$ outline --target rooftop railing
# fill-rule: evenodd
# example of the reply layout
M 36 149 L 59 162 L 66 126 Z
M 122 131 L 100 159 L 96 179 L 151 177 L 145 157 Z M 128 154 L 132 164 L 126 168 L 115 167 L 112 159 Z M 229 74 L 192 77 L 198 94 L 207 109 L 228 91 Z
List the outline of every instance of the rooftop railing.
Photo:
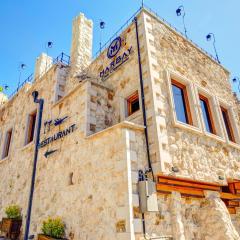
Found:
M 128 27 L 132 22 L 134 18 L 135 17 L 140 13 L 143 8 L 143 7 L 141 7 L 117 30 L 109 39 L 95 54 L 93 58 L 94 59 L 96 59 L 110 44 L 116 37 L 120 35 L 122 31 Z M 202 52 L 208 56 L 214 61 L 218 63 L 217 59 L 205 50 L 199 46 L 183 33 L 173 26 L 163 18 L 159 16 L 156 12 L 149 7 L 145 5 L 144 6 L 144 8 L 155 16 L 161 21 L 163 22 L 178 33 L 184 38 L 191 42 L 194 46 L 201 50 Z M 70 56 L 69 56 L 62 52 L 60 55 L 53 60 L 53 65 L 59 62 L 68 65 L 70 64 Z M 32 73 L 26 80 L 22 82 L 20 86 L 11 94 L 9 95 L 9 99 L 13 97 L 26 83 L 32 83 L 34 80 L 34 76 Z M 40 78 L 47 72 L 45 71 L 44 71 L 41 76 L 37 77 Z M 47 71 L 48 67 L 46 67 Z
M 152 14 L 156 16 L 159 20 L 163 22 L 167 25 L 174 30 L 184 38 L 188 40 L 190 42 L 196 47 L 202 51 L 202 52 L 208 56 L 217 63 L 219 64 L 216 58 L 201 47 L 194 42 L 188 37 L 186 37 L 184 33 L 183 33 L 167 21 L 163 18 L 159 16 L 157 12 L 156 12 L 146 5 L 144 3 L 144 6 L 139 8 L 121 27 L 118 31 L 114 33 L 110 39 L 96 52 L 93 59 L 97 58 L 110 44 L 124 29 L 131 24 L 134 18 L 135 17 L 140 13 L 143 8 L 150 12 Z
M 47 65 L 45 71 L 41 74 L 35 78 L 33 73 L 19 85 L 17 89 L 11 93 L 8 97 L 10 99 L 14 97 L 19 91 L 21 89 L 28 83 L 31 83 L 36 80 L 42 78 L 44 74 L 48 71 L 51 66 L 56 64 L 58 63 L 62 63 L 66 65 L 69 65 L 70 63 L 70 56 L 62 52 L 62 53 L 55 58 L 51 64 Z

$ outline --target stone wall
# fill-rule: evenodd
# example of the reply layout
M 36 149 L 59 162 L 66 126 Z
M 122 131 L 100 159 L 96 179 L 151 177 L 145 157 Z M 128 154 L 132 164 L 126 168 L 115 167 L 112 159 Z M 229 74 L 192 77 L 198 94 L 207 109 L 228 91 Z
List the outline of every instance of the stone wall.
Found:
M 122 123 L 90 136 L 86 138 L 86 130 L 87 122 L 86 109 L 88 105 L 87 99 L 89 91 L 98 93 L 102 108 L 106 105 L 102 103 L 111 91 L 95 84 L 89 89 L 90 82 L 86 81 L 80 84 L 56 103 L 51 99 L 54 94 L 57 74 L 59 65 L 50 69 L 46 77 L 24 88 L 10 101 L 1 109 L 1 132 L 5 133 L 9 127 L 15 127 L 9 157 L 0 161 L 1 174 L 0 189 L 0 217 L 4 217 L 4 208 L 10 204 L 19 204 L 22 208 L 24 224 L 26 214 L 31 175 L 34 146 L 33 142 L 24 146 L 27 116 L 31 112 L 36 108 L 31 95 L 33 90 L 39 90 L 39 96 L 45 99 L 41 137 L 41 141 L 75 124 L 77 129 L 72 133 L 64 138 L 55 141 L 40 149 L 38 163 L 30 232 L 35 235 L 41 231 L 41 222 L 49 216 L 61 216 L 66 224 L 66 234 L 68 238 L 77 240 L 90 238 L 113 239 L 133 239 L 134 235 L 132 229 L 134 229 L 132 211 L 132 192 L 129 187 L 132 183 L 132 171 L 130 161 L 136 162 L 138 157 L 143 159 L 145 155 L 143 145 L 143 128 L 134 124 Z M 49 130 L 44 129 L 44 123 L 52 119 L 62 118 L 66 116 L 68 117 L 64 123 L 55 127 L 52 124 Z M 50 150 L 57 150 L 47 158 L 43 155 Z M 134 182 L 138 181 L 136 176 Z
M 51 68 L 53 59 L 45 53 L 42 53 L 36 60 L 35 67 L 34 78 L 36 79 L 42 77 L 42 75 L 46 72 Z
M 181 197 L 181 194 L 173 191 L 171 195 L 158 195 L 159 213 L 149 213 L 145 214 L 146 230 L 146 235 L 150 240 L 150 237 L 158 239 L 170 239 L 193 240 L 209 240 L 207 239 L 216 240 L 226 239 L 231 240 L 236 240 L 240 238 L 236 230 L 231 221 L 231 218 L 225 205 L 218 196 L 218 193 L 210 192 L 206 192 L 206 198 L 204 199 L 185 197 Z M 136 235 L 136 239 L 142 239 L 142 235 Z
M 176 166 L 180 170 L 177 175 L 200 180 L 224 183 L 219 179 L 219 175 L 225 178 L 240 178 L 238 171 L 240 165 L 239 144 L 229 144 L 223 136 L 223 140 L 216 137 L 205 134 L 200 124 L 199 131 L 194 131 L 194 129 L 184 128 L 174 123 L 173 114 L 174 109 L 172 109 L 168 83 L 168 73 L 174 72 L 174 76 L 180 76 L 187 79 L 196 86 L 200 86 L 205 91 L 213 94 L 216 99 L 228 103 L 231 107 L 236 108 L 235 99 L 232 93 L 229 81 L 229 73 L 225 69 L 203 53 L 196 47 L 162 22 L 158 18 L 146 11 L 144 16 L 146 27 L 146 40 L 148 45 L 149 61 L 152 83 L 154 107 L 156 126 L 154 138 L 159 140 L 159 155 L 153 160 L 158 172 L 162 172 L 170 174 L 172 166 Z M 239 132 L 239 117 L 236 110 L 233 114 L 237 123 L 237 127 Z M 200 108 L 197 102 L 192 107 L 200 116 Z M 217 104 L 213 107 L 217 109 Z
M 39 91 L 39 96 L 45 100 L 41 141 L 75 124 L 77 129 L 70 135 L 52 142 L 40 149 L 32 216 L 31 233 L 38 234 L 41 228 L 41 222 L 48 216 L 62 216 L 67 226 L 67 238 L 76 240 L 85 239 L 113 239 L 126 240 L 143 239 L 142 216 L 139 209 L 138 182 L 138 171 L 148 169 L 142 114 L 142 109 L 131 116 L 126 115 L 126 98 L 137 90 L 141 99 L 135 23 L 131 23 L 121 34 L 123 46 L 118 55 L 131 50 L 130 58 L 104 80 L 99 74 L 114 60 L 107 57 L 106 50 L 90 64 L 92 22 L 81 15 L 75 19 L 73 28 L 72 59 L 70 68 L 60 64 L 52 66 L 43 77 L 31 85 L 27 84 L 9 101 L 0 107 L 0 128 L 1 136 L 5 136 L 7 130 L 13 127 L 13 138 L 8 158 L 0 160 L 0 217 L 4 216 L 4 209 L 8 204 L 17 203 L 23 208 L 23 218 L 25 219 L 29 190 L 34 146 L 33 142 L 24 147 L 28 115 L 38 107 L 33 102 L 31 94 L 34 90 Z M 153 166 L 154 173 L 161 173 L 187 177 L 193 179 L 224 183 L 227 177 L 239 178 L 238 171 L 240 160 L 238 147 L 218 139 L 207 136 L 202 132 L 187 130 L 174 125 L 168 85 L 168 73 L 172 71 L 188 79 L 231 104 L 235 109 L 239 109 L 231 92 L 227 71 L 147 11 L 143 10 L 137 17 L 139 34 L 147 121 L 149 137 L 150 156 Z M 231 216 L 232 222 L 226 208 L 218 197 L 206 194 L 206 199 L 183 198 L 180 193 L 174 192 L 170 195 L 158 195 L 159 212 L 145 214 L 146 226 L 146 237 L 159 237 L 163 239 L 202 240 L 239 239 L 238 233 L 234 229 L 240 230 L 239 215 Z M 67 116 L 65 123 L 58 126 L 51 125 L 49 129 L 44 128 L 45 123 Z M 176 174 L 171 172 L 172 165 L 178 167 L 180 171 Z M 43 155 L 48 151 L 57 150 L 47 158 Z M 2 137 L 0 146 L 2 153 L 4 137 Z M 218 180 L 221 175 L 226 176 L 224 181 Z M 235 111 L 234 113 L 239 124 L 239 117 Z
M 90 64 L 92 59 L 92 40 L 93 24 L 92 20 L 87 19 L 82 12 L 80 15 L 76 17 L 73 21 L 72 34 L 71 55 L 71 66 L 70 79 L 75 77 Z
M 119 119 L 117 119 L 116 112 L 117 111 L 113 108 L 113 104 L 112 104 L 114 96 L 113 91 L 99 84 L 90 81 L 86 84 L 88 84 L 87 103 L 87 135 L 89 135 L 100 131 L 118 123 L 119 123 Z

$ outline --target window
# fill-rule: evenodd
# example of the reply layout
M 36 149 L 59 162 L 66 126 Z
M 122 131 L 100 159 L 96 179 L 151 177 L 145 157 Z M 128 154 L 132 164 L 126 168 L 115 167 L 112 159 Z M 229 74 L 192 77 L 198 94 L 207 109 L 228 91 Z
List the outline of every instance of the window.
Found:
M 231 142 L 235 142 L 235 139 L 231 123 L 229 116 L 229 113 L 227 109 L 221 106 L 220 109 L 221 107 L 221 109 L 223 120 L 227 134 L 228 138 Z
M 173 97 L 177 119 L 179 121 L 188 124 L 193 125 L 193 123 L 190 108 L 188 97 L 187 90 L 186 86 L 174 80 L 172 80 L 172 87 Z
M 205 126 L 206 131 L 213 134 L 216 134 L 216 130 L 214 125 L 213 116 L 210 108 L 209 99 L 202 95 L 199 95 L 200 103 L 203 119 Z
M 128 97 L 127 101 L 128 115 L 129 116 L 136 112 L 140 109 L 139 100 L 139 96 L 137 90 L 136 92 L 129 97 Z
M 33 113 L 29 115 L 28 123 L 27 134 L 26 141 L 25 143 L 27 144 L 33 141 L 34 137 L 35 128 L 36 122 L 36 117 L 37 113 L 36 111 L 34 112 Z
M 12 130 L 11 128 L 8 132 L 7 130 L 5 141 L 3 152 L 3 154 L 2 158 L 6 158 L 9 154 L 10 147 L 12 135 Z

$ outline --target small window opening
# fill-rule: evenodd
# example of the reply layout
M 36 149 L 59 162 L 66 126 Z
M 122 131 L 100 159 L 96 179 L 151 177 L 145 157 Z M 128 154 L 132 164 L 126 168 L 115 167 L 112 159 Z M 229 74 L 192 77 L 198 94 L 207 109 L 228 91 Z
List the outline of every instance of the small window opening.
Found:
M 12 135 L 12 129 L 10 129 L 6 134 L 5 144 L 3 154 L 3 158 L 6 158 L 9 154 L 10 147 Z
M 29 121 L 27 133 L 27 139 L 26 144 L 27 144 L 33 141 L 34 137 L 34 136 L 36 121 L 37 112 L 35 112 L 29 115 Z
M 235 142 L 235 139 L 231 123 L 229 116 L 229 113 L 227 109 L 223 107 L 221 107 L 221 110 L 224 123 L 228 138 L 231 142 Z
M 129 116 L 136 112 L 140 109 L 139 98 L 138 92 L 136 90 L 136 92 L 129 97 L 128 96 L 127 102 L 128 112 L 128 116 Z

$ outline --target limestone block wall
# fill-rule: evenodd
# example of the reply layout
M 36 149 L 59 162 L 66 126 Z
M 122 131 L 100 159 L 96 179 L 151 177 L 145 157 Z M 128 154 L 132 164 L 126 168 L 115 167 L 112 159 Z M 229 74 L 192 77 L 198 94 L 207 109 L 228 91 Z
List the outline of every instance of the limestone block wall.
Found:
M 100 72 L 110 64 L 112 60 L 107 58 L 107 49 L 96 59 L 92 62 L 86 74 L 92 76 L 93 80 L 98 82 L 100 84 L 105 86 L 113 91 L 114 99 L 113 97 L 112 105 L 115 111 L 114 115 L 117 122 L 120 122 L 124 120 L 130 121 L 139 124 L 143 124 L 142 113 L 141 111 L 128 117 L 126 113 L 126 98 L 138 89 L 140 101 L 140 107 L 142 111 L 141 101 L 140 82 L 137 48 L 136 31 L 135 24 L 131 23 L 120 35 L 124 41 L 121 49 L 118 55 L 121 56 L 126 51 L 131 48 L 131 55 L 128 61 L 111 74 L 107 79 L 102 80 L 100 77 Z M 150 153 L 152 162 L 156 162 L 157 157 L 159 153 L 158 140 L 156 133 L 155 113 L 153 97 L 152 91 L 154 90 L 152 83 L 152 73 L 149 69 L 150 64 L 149 59 L 149 54 L 148 50 L 149 46 L 146 42 L 146 32 L 145 21 L 143 13 L 141 13 L 137 16 L 138 22 L 138 27 L 140 44 L 141 60 L 143 75 L 144 88 L 147 122 L 149 134 Z M 154 170 L 157 169 L 154 165 Z
M 35 68 L 34 77 L 35 79 L 39 78 L 46 72 L 51 68 L 53 59 L 45 53 L 42 53 L 37 59 L 35 64 Z
M 179 192 L 172 192 L 172 195 L 158 195 L 159 211 L 158 213 L 149 213 L 145 214 L 146 232 L 146 236 L 149 238 L 163 239 L 200 240 L 204 239 L 219 240 L 224 239 L 232 240 L 239 239 L 239 232 L 236 231 L 237 222 L 239 225 L 239 220 L 235 219 L 235 227 L 231 221 L 231 218 L 235 218 L 235 216 L 230 216 L 225 205 L 219 197 L 217 192 L 206 192 L 206 199 L 193 198 L 189 197 L 184 199 Z M 142 239 L 141 235 L 136 235 L 136 239 Z
M 77 75 L 74 78 L 70 73 L 66 82 L 65 93 L 66 95 L 73 89 L 78 86 L 80 82 L 87 80 L 94 82 L 112 91 L 113 98 L 111 101 L 112 108 L 114 109 L 113 120 L 109 120 L 113 122 L 113 124 L 121 121 L 128 120 L 139 124 L 143 123 L 142 119 L 142 115 L 140 111 L 128 118 L 127 114 L 126 99 L 129 96 L 137 90 L 140 96 L 139 73 L 137 52 L 136 37 L 136 32 L 134 24 L 130 24 L 120 35 L 122 39 L 122 46 L 119 52 L 115 58 L 109 59 L 107 56 L 107 48 L 95 59 L 91 63 L 88 67 L 81 68 L 77 67 L 79 71 Z M 118 68 L 110 74 L 110 76 L 106 79 L 101 79 L 100 74 L 101 71 L 111 64 L 112 61 L 116 60 L 116 57 L 121 56 L 126 52 L 128 53 L 131 52 L 129 59 Z M 149 99 L 151 95 L 146 86 L 146 91 L 147 99 Z M 74 60 L 71 60 L 72 70 L 74 67 Z M 98 131 L 104 127 L 97 127 Z M 91 122 L 96 126 L 95 120 Z M 73 26 L 73 37 L 75 31 Z M 104 128 L 110 125 L 112 124 L 107 124 Z M 146 47 L 143 44 L 142 49 Z M 91 107 L 94 107 L 93 104 L 91 104 Z M 89 129 L 85 130 L 89 132 Z M 146 53 L 146 49 L 144 50 Z M 99 125 L 103 125 L 102 123 Z
M 111 59 L 107 58 L 107 49 L 104 50 L 91 64 L 86 72 L 86 75 L 91 77 L 91 80 L 112 90 L 114 96 L 112 102 L 113 107 L 115 111 L 115 117 L 117 122 L 128 120 L 133 121 L 137 123 L 142 123 L 142 118 L 141 114 L 135 114 L 135 117 L 128 118 L 127 114 L 126 101 L 127 97 L 128 97 L 136 91 L 140 94 L 139 73 L 137 52 L 136 37 L 135 28 L 134 24 L 130 24 L 120 35 L 122 39 L 122 46 L 117 56 Z M 124 52 L 129 53 L 129 50 L 131 53 L 127 61 L 124 62 L 121 66 L 116 69 L 110 74 L 108 78 L 102 79 L 100 76 L 101 71 L 110 65 L 118 56 L 123 56 Z
M 130 130 L 117 126 L 96 134 L 84 139 L 78 130 L 70 137 L 62 142 L 57 143 L 52 147 L 60 149 L 57 153 L 48 159 L 46 159 L 41 155 L 39 163 L 36 191 L 34 200 L 33 215 L 33 219 L 31 231 L 35 233 L 40 231 L 40 227 L 39 223 L 48 216 L 55 215 L 62 216 L 67 226 L 67 236 L 71 239 L 102 238 L 103 239 L 131 239 L 131 223 L 132 225 L 129 197 L 129 170 L 126 148 L 128 141 L 126 133 Z
M 69 66 L 60 65 L 60 66 L 57 70 L 55 77 L 56 78 L 55 83 L 55 92 L 53 96 L 53 102 L 57 102 L 58 101 L 66 95 L 67 75 L 68 77 L 69 71 Z
M 86 134 L 89 135 L 98 132 L 111 126 L 119 122 L 115 114 L 116 112 L 114 108 L 113 107 L 113 100 L 114 96 L 113 91 L 112 91 L 101 85 L 90 81 L 88 81 L 87 85 L 88 89 L 87 96 L 87 108 L 86 106 L 87 113 Z
M 134 232 L 142 231 L 141 219 L 135 218 L 133 206 L 138 205 L 137 187 L 139 160 L 145 169 L 145 144 L 143 132 L 144 128 L 133 123 L 124 123 L 116 124 L 114 118 L 108 128 L 98 133 L 92 132 L 91 136 L 86 137 L 86 128 L 88 120 L 87 111 L 96 109 L 95 115 L 99 125 L 101 122 L 102 116 L 112 117 L 112 105 L 107 106 L 114 98 L 111 90 L 98 84 L 87 81 L 82 82 L 56 103 L 53 99 L 57 85 L 67 70 L 58 66 L 53 66 L 43 78 L 31 85 L 27 85 L 12 99 L 0 109 L 0 132 L 4 135 L 9 128 L 13 127 L 13 136 L 9 156 L 5 159 L 0 160 L 0 170 L 1 174 L 0 187 L 0 218 L 4 216 L 4 208 L 10 204 L 19 204 L 22 208 L 24 228 L 32 168 L 34 142 L 24 146 L 28 114 L 36 110 L 36 106 L 33 102 L 31 94 L 33 90 L 39 91 L 39 97 L 43 97 L 45 101 L 41 134 L 41 141 L 46 139 L 74 124 L 76 125 L 76 130 L 64 138 L 54 141 L 40 149 L 38 163 L 30 233 L 35 235 L 41 231 L 41 222 L 49 216 L 61 216 L 66 224 L 66 234 L 68 238 L 77 240 L 82 239 L 134 239 Z M 52 125 L 49 129 L 44 127 L 46 121 L 67 117 L 66 121 L 57 127 Z M 91 97 L 96 97 L 93 102 L 100 101 L 101 105 L 96 108 L 89 107 Z M 45 152 L 57 150 L 46 159 Z M 98 111 L 105 109 L 103 114 L 98 115 Z M 2 153 L 3 143 L 2 139 L 0 146 Z M 97 125 L 96 129 L 100 130 L 102 126 Z
M 83 13 L 80 13 L 80 15 L 76 17 L 73 21 L 72 34 L 71 55 L 71 64 L 70 81 L 86 68 L 88 67 L 92 60 L 92 40 L 93 24 L 92 20 L 86 18 Z
M 177 175 L 200 180 L 225 183 L 217 177 L 222 176 L 226 178 L 240 178 L 238 171 L 240 164 L 239 145 L 235 144 L 234 146 L 226 141 L 224 137 L 222 141 L 216 138 L 208 136 L 202 129 L 202 125 L 199 126 L 199 131 L 193 131 L 175 124 L 172 114 L 174 110 L 171 105 L 168 76 L 174 71 L 174 76 L 180 76 L 189 80 L 194 86 L 193 94 L 197 94 L 195 92 L 198 87 L 214 95 L 217 100 L 226 103 L 234 109 L 236 106 L 229 81 L 229 74 L 226 70 L 204 54 L 192 44 L 187 41 L 155 16 L 145 10 L 144 16 L 146 29 L 146 42 L 149 54 L 148 58 L 150 69 L 153 93 L 154 109 L 156 126 L 155 131 L 159 142 L 156 142 L 159 150 L 155 159 L 156 161 L 157 170 L 170 175 L 172 166 L 178 167 L 180 171 Z M 198 103 L 194 102 L 192 108 L 196 110 L 200 119 L 200 108 Z M 237 131 L 239 131 L 239 117 L 236 110 L 233 114 L 237 124 Z M 213 107 L 217 109 L 217 104 Z M 220 131 L 224 127 L 220 126 Z

